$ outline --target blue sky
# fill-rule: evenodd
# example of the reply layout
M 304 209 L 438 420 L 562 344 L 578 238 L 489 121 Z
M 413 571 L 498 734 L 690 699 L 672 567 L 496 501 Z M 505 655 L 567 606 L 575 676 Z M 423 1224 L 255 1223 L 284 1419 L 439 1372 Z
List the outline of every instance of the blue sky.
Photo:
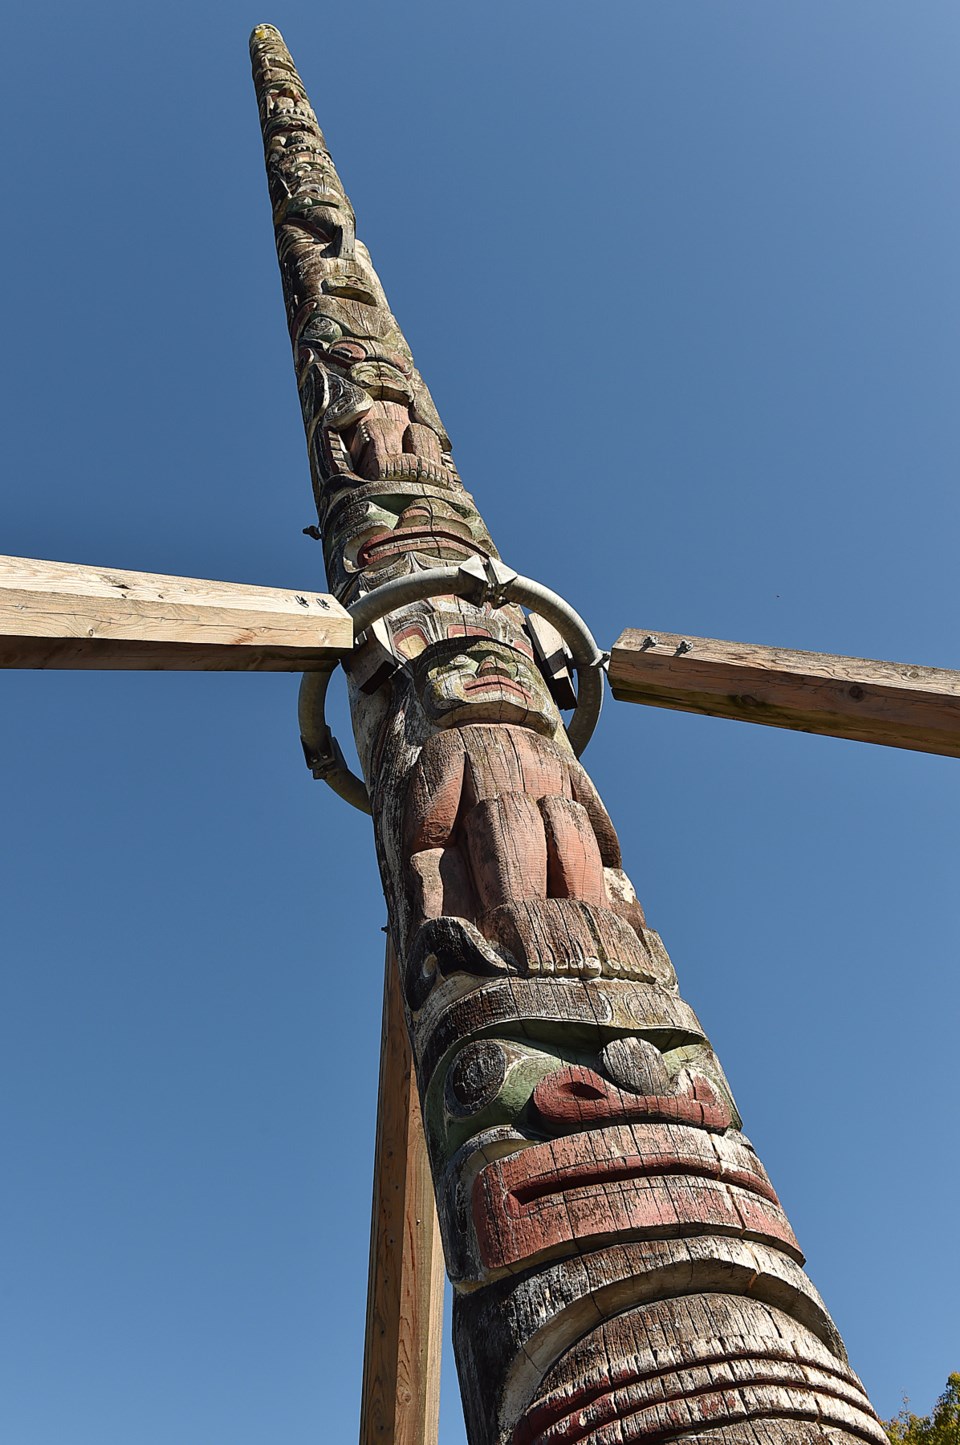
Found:
M 2 235 L 5 374 L 3 552 L 281 586 L 322 586 L 300 419 L 285 332 L 246 44 L 253 23 L 276 23 L 292 48 L 384 283 L 503 556 L 572 600 L 605 646 L 627 625 L 960 668 L 957 613 L 960 14 L 947 0 L 732 1 L 355 5 L 54 5 L 38 0 L 10 24 L 6 79 L 8 221 Z M 3 677 L 2 1122 L 0 1424 L 15 1445 L 299 1445 L 355 1432 L 360 1378 L 384 919 L 368 823 L 308 778 L 296 738 L 296 680 L 290 677 L 9 673 Z M 877 1408 L 891 1414 L 904 1390 L 925 1411 L 959 1361 L 956 1122 L 958 765 L 955 761 L 608 703 L 586 760 L 620 830 L 628 869 L 731 1078 L 744 1117 Z M 442 1408 L 444 1445 L 464 1439 L 450 1362 Z

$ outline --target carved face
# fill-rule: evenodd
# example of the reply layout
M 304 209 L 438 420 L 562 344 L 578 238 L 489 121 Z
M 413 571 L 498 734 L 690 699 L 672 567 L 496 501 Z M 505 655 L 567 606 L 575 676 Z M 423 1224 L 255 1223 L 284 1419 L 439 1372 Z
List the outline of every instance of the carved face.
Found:
M 395 565 L 414 555 L 421 557 L 425 567 L 456 565 L 474 555 L 495 556 L 495 549 L 475 510 L 462 498 L 443 499 L 413 494 L 372 497 L 351 513 L 351 536 L 342 549 L 344 572 L 369 571 L 376 574 L 387 568 L 387 575 L 408 569 Z
M 328 242 L 338 235 L 342 226 L 346 209 L 345 199 L 332 189 L 323 191 L 318 183 L 308 191 L 302 190 L 281 204 L 277 219 L 285 225 L 297 227 L 313 239 Z
M 440 727 L 483 721 L 513 722 L 551 736 L 557 731 L 559 717 L 542 678 L 533 663 L 517 650 L 495 640 L 475 639 L 454 650 L 455 644 L 429 650 L 418 660 L 414 682 L 429 721 Z
M 483 1037 L 467 1042 L 435 1076 L 428 1096 L 427 1123 L 433 1148 L 447 1160 L 469 1140 L 493 1130 L 511 1130 L 518 1141 L 534 1142 L 598 1127 L 660 1118 L 723 1130 L 735 1116 L 732 1099 L 716 1058 L 704 1041 L 664 1049 L 638 1035 L 610 1039 L 598 1052 L 551 1040 L 535 1041 L 518 1034 L 517 1038 Z
M 544 1253 L 566 1252 L 609 1233 L 615 1216 L 617 1234 L 656 1227 L 645 1212 L 661 1206 L 681 1175 L 695 1181 L 696 1198 L 706 1226 L 729 1227 L 728 1184 L 752 1197 L 758 1225 L 779 1247 L 796 1248 L 762 1168 L 737 1130 L 740 1121 L 718 1062 L 704 1039 L 653 1030 L 657 1043 L 638 1034 L 589 1041 L 582 1026 L 518 1021 L 517 1030 L 467 1039 L 436 1068 L 425 1098 L 424 1118 L 436 1176 L 443 1184 L 440 1196 L 446 1232 L 459 1256 L 451 1261 L 454 1277 L 483 1279 Z

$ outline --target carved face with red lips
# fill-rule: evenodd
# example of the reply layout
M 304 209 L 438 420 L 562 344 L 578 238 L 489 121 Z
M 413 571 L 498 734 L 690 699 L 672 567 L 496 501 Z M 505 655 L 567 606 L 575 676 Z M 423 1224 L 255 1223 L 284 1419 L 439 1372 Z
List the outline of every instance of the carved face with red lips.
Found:
M 535 666 L 523 653 L 501 642 L 479 638 L 460 645 L 454 643 L 431 649 L 419 660 L 415 670 L 415 684 L 428 719 L 437 726 L 446 727 L 482 721 L 513 722 L 552 737 L 558 726 L 558 715 L 541 676 Z
M 355 534 L 346 555 L 346 567 L 354 566 L 358 571 L 383 569 L 412 554 L 419 556 L 430 566 L 455 565 L 474 555 L 491 556 L 494 550 L 476 516 L 469 507 L 450 500 L 426 496 L 392 496 L 373 499 L 367 503 L 364 523 Z
M 614 1236 L 658 1237 L 704 1229 L 763 1238 L 797 1258 L 797 1245 L 760 1163 L 738 1130 L 740 1120 L 718 1061 L 704 1040 L 664 1050 L 640 1036 L 612 1038 L 596 1053 L 525 1037 L 475 1037 L 438 1068 L 428 1090 L 424 1117 L 437 1175 L 445 1180 L 441 1201 L 460 1255 L 453 1270 L 477 1281 Z
M 358 583 L 362 575 L 364 587 L 371 587 L 420 567 L 456 566 L 474 556 L 497 557 L 497 551 L 466 492 L 439 495 L 434 488 L 398 485 L 395 481 L 389 486 L 369 485 L 341 496 L 331 506 L 324 523 L 328 569 L 334 589 Z
M 480 550 L 469 526 L 449 503 L 423 498 L 410 503 L 398 516 L 393 528 L 386 527 L 366 537 L 357 550 L 356 558 L 358 569 L 387 564 L 403 553 L 413 552 L 434 557 L 440 562 L 462 561 Z

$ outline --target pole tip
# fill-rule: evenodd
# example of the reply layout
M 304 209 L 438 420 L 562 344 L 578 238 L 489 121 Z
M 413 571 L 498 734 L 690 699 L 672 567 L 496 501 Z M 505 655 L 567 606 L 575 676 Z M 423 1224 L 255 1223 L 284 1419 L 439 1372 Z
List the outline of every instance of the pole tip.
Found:
M 259 24 L 252 30 L 249 41 L 251 48 L 256 44 L 272 38 L 275 38 L 283 44 L 283 37 L 279 31 L 275 26 L 268 24 Z

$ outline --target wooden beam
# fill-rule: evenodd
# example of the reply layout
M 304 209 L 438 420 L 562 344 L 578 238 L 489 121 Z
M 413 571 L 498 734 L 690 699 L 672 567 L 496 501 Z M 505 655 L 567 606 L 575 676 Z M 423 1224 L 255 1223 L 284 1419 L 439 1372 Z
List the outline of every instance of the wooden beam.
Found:
M 388 944 L 385 970 L 382 1036 L 366 1330 L 359 1445 L 437 1445 L 443 1293 L 443 1256 L 416 1082 L 401 999 L 397 961 Z
M 960 755 L 960 672 L 913 665 L 791 650 L 629 628 L 617 640 L 611 654 L 609 677 L 614 696 L 622 700 L 956 757 Z
M 351 648 L 353 628 L 348 614 L 333 597 L 314 592 L 303 592 L 4 556 L 0 558 L 0 668 L 36 668 L 306 671 Z

